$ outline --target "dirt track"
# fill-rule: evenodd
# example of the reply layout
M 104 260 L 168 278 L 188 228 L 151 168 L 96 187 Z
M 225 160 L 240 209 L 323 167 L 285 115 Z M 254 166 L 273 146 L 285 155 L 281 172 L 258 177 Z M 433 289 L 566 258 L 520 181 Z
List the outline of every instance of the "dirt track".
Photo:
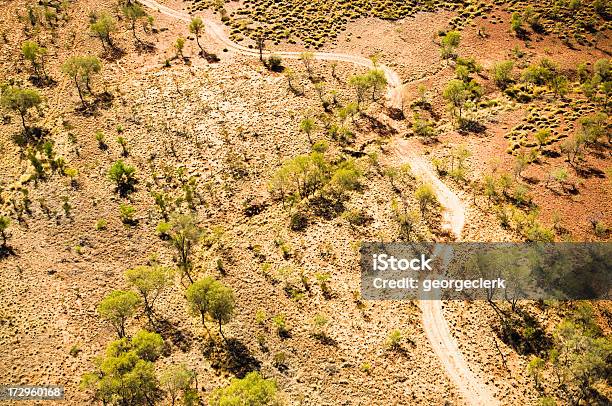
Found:
M 421 300 L 420 305 L 423 317 L 423 326 L 432 347 L 444 366 L 447 374 L 460 391 L 468 405 L 495 405 L 499 404 L 486 385 L 473 374 L 458 348 L 456 343 L 450 332 L 448 324 L 442 312 L 442 302 L 438 300 Z M 455 235 L 456 239 L 460 239 L 465 220 L 465 207 L 461 201 L 437 176 L 427 161 L 411 152 L 404 141 L 398 140 L 395 145 L 395 151 L 403 162 L 410 164 L 414 175 L 431 183 L 442 206 L 444 227 Z M 203 19 L 207 33 L 233 51 L 248 56 L 259 57 L 259 51 L 232 42 L 226 35 L 223 26 L 211 20 Z M 401 81 L 398 74 L 386 66 L 380 64 L 376 66 L 384 71 L 388 82 L 387 96 L 391 107 L 401 107 Z M 374 66 L 372 60 L 359 56 L 341 53 L 313 52 L 314 59 L 322 60 L 346 62 L 370 68 Z M 141 4 L 165 15 L 189 23 L 192 17 L 187 13 L 164 6 L 153 0 L 139 0 Z M 284 58 L 299 59 L 301 52 L 277 51 L 273 53 Z M 270 55 L 271 51 L 264 51 L 264 55 Z

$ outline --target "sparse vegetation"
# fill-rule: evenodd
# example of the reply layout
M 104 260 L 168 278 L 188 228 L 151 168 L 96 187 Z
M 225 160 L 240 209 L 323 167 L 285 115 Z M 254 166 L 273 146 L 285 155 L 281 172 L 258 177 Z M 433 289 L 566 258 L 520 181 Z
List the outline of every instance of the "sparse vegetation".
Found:
M 601 247 L 612 238 L 609 209 L 611 79 L 609 54 L 610 8 L 606 1 L 508 2 L 381 1 L 195 0 L 176 10 L 177 4 L 123 1 L 113 4 L 44 0 L 30 3 L 4 2 L 0 7 L 0 77 L 0 268 L 3 272 L 0 340 L 8 367 L 1 375 L 6 382 L 37 382 L 42 378 L 65 387 L 66 404 L 145 405 L 230 405 L 346 403 L 391 404 L 397 401 L 387 389 L 400 385 L 409 404 L 441 404 L 460 395 L 464 403 L 598 404 L 609 398 L 609 305 L 606 301 L 522 300 L 516 291 L 505 291 L 504 300 L 477 301 L 468 287 L 457 301 L 374 301 L 359 276 L 371 242 L 402 243 L 415 247 L 470 241 L 547 242 L 588 242 Z M 502 276 L 550 275 L 560 287 L 567 280 L 561 260 L 553 268 L 516 265 Z M 475 369 L 472 363 L 489 365 L 480 373 L 457 380 L 452 368 Z M 421 362 L 445 349 L 459 348 L 463 357 Z M 589 274 L 586 296 L 606 284 Z M 605 266 L 606 252 L 588 261 L 594 268 Z M 496 389 L 477 393 L 464 389 L 482 385 Z M 86 372 L 79 392 L 74 373 Z M 423 391 L 430 382 L 449 383 Z M 54 361 L 32 369 L 42 358 Z

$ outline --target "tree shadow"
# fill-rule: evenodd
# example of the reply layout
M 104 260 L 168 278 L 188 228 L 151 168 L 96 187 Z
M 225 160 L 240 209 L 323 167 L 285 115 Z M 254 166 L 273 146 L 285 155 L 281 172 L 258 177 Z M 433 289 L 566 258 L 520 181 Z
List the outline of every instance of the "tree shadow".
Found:
M 498 336 L 503 342 L 511 347 L 521 355 L 531 355 L 529 354 L 540 355 L 545 354 L 553 345 L 552 339 L 548 335 L 537 319 L 521 309 L 518 309 L 503 320 L 502 319 L 501 328 L 495 329 Z
M 122 58 L 126 53 L 123 49 L 122 49 L 118 47 L 114 46 L 106 49 L 102 56 L 106 60 L 111 62 L 116 61 Z
M 12 135 L 13 140 L 19 147 L 23 148 L 29 146 L 35 146 L 39 145 L 44 141 L 46 137 L 50 132 L 49 130 L 41 127 L 36 126 L 34 127 L 29 127 L 27 131 L 23 130 Z
M 58 84 L 57 83 L 54 79 L 48 76 L 31 75 L 28 79 L 34 86 L 39 87 L 53 87 Z
M 0 260 L 2 260 L 10 256 L 17 256 L 17 255 L 13 248 L 7 245 L 3 245 L 1 246 L 0 247 Z
M 406 358 L 410 357 L 409 356 L 409 351 L 405 346 L 400 343 L 395 346 L 388 348 L 388 351 L 391 352 L 395 353 Z M 411 348 L 416 348 L 416 343 L 411 339 L 407 337 L 404 337 L 404 340 L 409 344 Z
M 309 199 L 310 200 L 312 211 L 315 216 L 320 217 L 326 220 L 331 220 L 341 214 L 345 209 L 343 202 L 339 199 L 333 200 L 321 195 Z
M 138 53 L 144 53 L 142 52 L 150 53 L 156 50 L 156 46 L 152 43 L 147 42 L 140 40 L 136 41 L 135 42 L 135 48 Z
M 361 158 L 367 155 L 368 154 L 360 150 L 356 150 L 347 148 L 343 148 L 342 151 L 344 153 L 354 158 Z
M 463 134 L 467 134 L 471 133 L 476 134 L 481 134 L 485 132 L 486 126 L 475 120 L 469 119 L 463 119 L 460 124 L 459 133 Z
M 557 151 L 545 149 L 541 151 L 541 153 L 542 155 L 550 158 L 557 158 L 561 156 L 561 154 Z
M 248 348 L 240 340 L 233 338 L 229 338 L 225 343 L 212 340 L 208 340 L 203 346 L 202 350 L 204 355 L 208 358 L 213 368 L 231 373 L 241 379 L 250 372 L 261 369 L 261 362 L 253 356 Z
M 155 329 L 164 339 L 168 339 L 177 347 L 183 352 L 188 352 L 192 347 L 193 342 L 194 338 L 192 333 L 188 331 L 184 331 L 178 328 L 166 319 L 156 319 L 155 322 Z
M 605 178 L 605 173 L 601 170 L 597 168 L 588 166 L 576 166 L 575 169 L 577 175 L 583 178 L 589 178 L 594 177 L 601 178 Z
M 326 334 L 324 333 L 318 332 L 312 334 L 312 337 L 316 339 L 321 343 L 325 345 L 330 346 L 337 347 L 339 342 Z
M 375 132 L 379 135 L 384 136 L 389 136 L 397 134 L 397 130 L 387 124 L 384 123 L 375 117 L 368 114 L 363 113 L 362 116 L 368 120 L 369 127 L 370 130 Z
M 112 103 L 114 99 L 114 95 L 107 91 L 105 91 L 96 95 L 95 94 L 95 99 L 93 104 L 95 108 L 99 108 L 108 109 L 112 107 Z
M 397 121 L 402 120 L 406 117 L 405 116 L 404 112 L 401 108 L 388 106 L 386 110 L 387 110 L 387 115 L 391 118 Z
M 132 178 L 127 181 L 123 182 L 116 187 L 116 192 L 119 193 L 120 197 L 125 198 L 136 190 L 136 184 L 139 182 L 135 179 Z
M 205 58 L 208 63 L 216 63 L 220 62 L 220 59 L 216 54 L 207 52 L 206 51 L 202 51 L 200 54 L 201 56 Z

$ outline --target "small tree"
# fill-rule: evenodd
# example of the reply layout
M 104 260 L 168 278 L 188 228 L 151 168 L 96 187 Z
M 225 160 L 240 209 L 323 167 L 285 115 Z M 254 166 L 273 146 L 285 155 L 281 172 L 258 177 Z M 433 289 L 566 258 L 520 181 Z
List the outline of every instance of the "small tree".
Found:
M 492 69 L 493 77 L 494 81 L 499 88 L 503 90 L 512 82 L 512 72 L 514 65 L 514 61 L 502 61 L 493 65 Z
M 264 379 L 259 372 L 254 371 L 249 373 L 242 379 L 235 378 L 231 380 L 230 385 L 224 388 L 215 389 L 211 394 L 209 400 L 210 406 L 239 405 L 268 406 L 280 406 L 281 402 L 277 394 L 277 389 L 276 382 L 272 379 Z
M 442 45 L 441 54 L 444 59 L 448 59 L 454 57 L 456 48 L 458 47 L 461 39 L 461 34 L 457 31 L 451 30 L 446 33 L 442 39 L 441 42 Z
M 458 117 L 460 122 L 462 119 L 462 111 L 465 104 L 468 99 L 468 93 L 466 90 L 465 83 L 460 80 L 452 79 L 448 84 L 445 89 L 443 93 L 443 97 L 448 101 L 451 108 L 452 115 L 456 117 L 456 112 L 458 109 Z
M 160 376 L 160 383 L 162 388 L 164 388 L 170 397 L 171 405 L 175 405 L 180 393 L 183 393 L 183 404 L 189 404 L 185 401 L 189 398 L 192 397 L 195 390 L 191 388 L 195 380 L 196 376 L 195 371 L 188 369 L 185 365 L 181 364 L 182 365 L 172 365 L 165 369 Z
M 263 52 L 265 48 L 265 37 L 262 32 L 259 36 L 258 36 L 256 41 L 258 50 L 259 52 L 259 56 L 260 62 L 264 62 L 263 57 Z
M 364 101 L 370 85 L 368 78 L 364 75 L 353 75 L 349 80 L 349 85 L 355 88 L 357 99 L 357 108 L 359 111 Z
M 28 128 L 25 119 L 29 109 L 36 107 L 43 101 L 40 95 L 36 90 L 30 89 L 24 89 L 16 87 L 7 87 L 3 92 L 0 98 L 0 104 L 5 108 L 16 112 L 20 115 L 23 128 L 25 133 L 28 134 Z
M 8 238 L 7 231 L 6 231 L 10 225 L 10 218 L 9 218 L 5 216 L 0 216 L 0 237 L 1 235 L 3 241 L 2 243 L 2 247 L 6 247 L 7 240 Z
M 313 143 L 311 136 L 312 132 L 316 130 L 316 124 L 314 118 L 310 117 L 306 117 L 301 121 L 300 126 L 300 131 L 304 132 L 307 136 L 310 144 L 312 145 Z
M 511 30 L 515 32 L 517 36 L 521 36 L 525 33 L 524 32 L 522 24 L 523 24 L 523 20 L 521 16 L 518 12 L 514 12 L 511 17 Z
M 561 143 L 560 149 L 562 153 L 566 154 L 568 162 L 573 166 L 575 165 L 577 159 L 582 157 L 582 150 L 585 143 L 584 137 L 579 134 Z
M 105 357 L 101 357 L 95 360 L 96 370 L 84 375 L 81 382 L 81 387 L 93 389 L 95 399 L 106 405 L 121 405 L 148 406 L 154 404 L 156 399 L 159 395 L 158 381 L 155 374 L 155 365 L 153 361 L 159 357 L 164 340 L 157 334 L 143 331 L 136 334 L 130 342 L 125 337 L 108 344 Z
M 540 387 L 542 376 L 542 371 L 545 366 L 544 360 L 539 357 L 534 356 L 528 365 L 528 373 L 533 377 L 536 387 Z
M 117 191 L 119 192 L 120 196 L 125 197 L 128 193 L 132 191 L 136 182 L 135 172 L 136 173 L 135 168 L 129 165 L 125 164 L 122 160 L 117 160 L 111 167 L 108 174 L 109 178 L 116 183 Z
M 376 101 L 380 98 L 383 91 L 387 85 L 387 80 L 384 73 L 383 69 L 372 69 L 367 73 L 366 78 L 369 87 L 372 93 L 371 95 L 372 101 Z
M 392 202 L 392 209 L 394 213 L 396 220 L 399 225 L 399 236 L 407 241 L 411 241 L 412 235 L 415 228 L 420 218 L 418 211 L 408 211 L 405 205 L 401 208 L 399 206 L 395 198 Z
M 147 15 L 145 11 L 142 6 L 138 3 L 134 2 L 128 2 L 122 9 L 123 14 L 130 23 L 130 28 L 133 34 L 134 39 L 140 44 L 144 43 L 136 36 L 136 22 Z
M 288 67 L 284 69 L 284 74 L 287 79 L 289 89 L 295 94 L 298 95 L 303 95 L 304 93 L 304 87 L 303 85 L 301 89 L 299 89 L 295 87 L 296 75 L 294 71 L 290 67 Z
M 110 48 L 114 48 L 113 42 L 111 36 L 116 30 L 116 21 L 109 13 L 103 12 L 96 20 L 96 21 L 90 24 L 90 29 L 92 33 L 99 38 L 105 50 L 107 49 L 107 45 Z
M 129 155 L 127 147 L 127 140 L 122 136 L 118 136 L 116 140 L 122 149 L 122 156 L 126 157 Z
M 25 59 L 29 61 L 32 65 L 33 70 L 36 77 L 41 78 L 48 78 L 45 70 L 45 61 L 44 59 L 47 53 L 47 49 L 38 45 L 35 41 L 26 40 L 22 45 L 22 53 Z
M 550 137 L 551 133 L 550 129 L 539 129 L 534 135 L 535 139 L 538 144 L 538 147 L 541 151 L 543 144 L 544 146 Z
M 430 184 L 422 184 L 416 189 L 415 193 L 415 197 L 418 201 L 422 217 L 426 213 L 428 206 L 435 204 L 437 201 L 434 190 Z
M 604 113 L 598 113 L 593 115 L 583 117 L 579 119 L 580 128 L 579 129 L 579 134 L 587 145 L 596 144 L 607 134 L 608 142 L 612 139 L 612 131 L 607 131 L 607 115 Z
M 125 277 L 128 283 L 135 288 L 140 294 L 142 298 L 144 306 L 144 310 L 151 324 L 153 324 L 154 305 L 161 292 L 171 283 L 170 273 L 168 269 L 160 266 L 139 266 L 125 272 Z
M 181 37 L 178 37 L 175 42 L 174 46 L 176 50 L 177 54 L 176 56 L 177 58 L 179 57 L 184 58 L 183 51 L 185 43 L 185 38 Z
M 313 69 L 314 53 L 312 52 L 302 52 L 299 56 L 299 58 L 302 62 L 307 71 L 308 74 L 310 79 L 314 78 L 313 77 L 314 70 Z
M 189 25 L 189 31 L 195 35 L 197 45 L 200 48 L 201 54 L 204 54 L 205 52 L 199 41 L 199 39 L 200 35 L 204 32 L 205 28 L 205 27 L 201 18 L 199 17 L 194 17 L 191 21 Z
M 211 277 L 207 276 L 191 284 L 186 291 L 186 297 L 190 310 L 193 315 L 197 315 L 201 317 L 202 323 L 210 338 L 210 332 L 206 324 L 206 317 L 210 309 L 212 292 L 215 288 L 215 286 L 218 282 Z
M 170 236 L 170 241 L 177 251 L 178 255 L 178 265 L 181 270 L 183 275 L 187 276 L 187 277 L 192 284 L 193 280 L 190 271 L 192 267 L 191 258 L 191 254 L 193 247 L 197 242 L 201 235 L 201 229 L 195 222 L 194 217 L 189 215 L 176 215 L 171 219 L 172 229 Z
M 134 315 L 136 308 L 140 303 L 140 299 L 135 293 L 118 290 L 112 292 L 101 301 L 98 307 L 98 312 L 102 318 L 110 322 L 116 330 L 119 338 L 125 337 L 125 325 L 128 319 Z
M 84 108 L 87 108 L 84 98 L 84 93 L 87 92 L 93 94 L 91 87 L 92 76 L 101 71 L 102 65 L 99 59 L 94 56 L 74 56 L 65 61 L 62 67 L 62 71 L 73 80 Z
M 214 287 L 211 293 L 210 306 L 209 311 L 211 318 L 217 322 L 219 327 L 219 332 L 225 342 L 226 340 L 222 330 L 222 325 L 227 323 L 232 319 L 235 303 L 233 291 L 229 288 L 217 282 Z

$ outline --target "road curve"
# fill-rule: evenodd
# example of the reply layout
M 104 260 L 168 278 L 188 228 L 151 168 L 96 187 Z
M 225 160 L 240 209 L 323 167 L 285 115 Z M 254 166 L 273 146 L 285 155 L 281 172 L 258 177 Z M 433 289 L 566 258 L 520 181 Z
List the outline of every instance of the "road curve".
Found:
M 259 50 L 238 44 L 230 40 L 225 33 L 224 26 L 214 21 L 207 19 L 202 19 L 206 28 L 206 32 L 225 47 L 243 55 L 259 57 Z M 387 96 L 390 107 L 401 108 L 401 81 L 398 74 L 393 70 L 382 64 L 377 64 L 376 67 L 384 71 L 387 81 L 388 87 Z M 349 54 L 329 52 L 313 52 L 313 59 L 331 61 L 346 62 L 361 66 L 368 68 L 374 68 L 373 62 L 368 58 Z M 143 5 L 166 15 L 185 22 L 191 22 L 192 16 L 186 12 L 175 10 L 161 4 L 154 0 L 137 0 Z M 302 53 L 294 51 L 270 51 L 264 50 L 262 54 L 267 55 L 273 54 L 288 59 L 299 59 Z
M 468 405 L 499 405 L 487 386 L 483 383 L 471 372 L 451 334 L 442 310 L 442 300 L 420 300 L 423 317 L 423 327 L 434 351 L 439 358 L 449 377 L 459 390 Z M 431 183 L 443 208 L 443 226 L 454 234 L 457 240 L 461 239 L 461 234 L 465 221 L 465 207 L 461 201 L 437 176 L 430 164 L 423 158 L 411 153 L 404 140 L 398 140 L 395 146 L 396 151 L 403 161 L 409 163 L 414 174 Z M 244 55 L 258 57 L 259 51 L 233 42 L 227 37 L 223 26 L 214 21 L 203 19 L 207 33 L 227 48 Z M 385 65 L 377 64 L 376 67 L 384 71 L 388 85 L 387 97 L 391 107 L 401 108 L 401 81 L 397 73 Z M 373 69 L 374 65 L 370 59 L 361 56 L 330 52 L 313 52 L 314 59 L 346 62 Z M 189 23 L 193 17 L 188 13 L 172 9 L 153 0 L 137 0 L 143 5 L 170 17 Z M 273 54 L 290 59 L 298 59 L 302 52 L 288 51 L 263 51 L 265 55 Z

